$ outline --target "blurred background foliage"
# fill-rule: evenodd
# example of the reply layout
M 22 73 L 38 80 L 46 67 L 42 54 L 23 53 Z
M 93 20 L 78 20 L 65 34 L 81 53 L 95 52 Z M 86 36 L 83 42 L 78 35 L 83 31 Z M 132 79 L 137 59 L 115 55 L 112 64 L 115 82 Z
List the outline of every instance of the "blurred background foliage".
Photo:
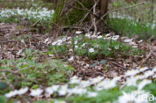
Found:
M 156 37 L 156 1 L 154 0 L 111 0 L 110 2 L 109 9 L 109 13 L 108 26 L 120 34 L 128 36 L 138 36 L 145 39 L 147 38 Z M 0 9 L 5 8 L 40 8 L 45 7 L 49 9 L 54 9 L 55 4 L 52 3 L 52 0 L 0 0 Z M 81 15 L 79 15 L 81 11 L 76 11 L 76 13 L 71 13 L 72 16 L 69 17 L 70 21 L 69 20 L 69 24 L 71 24 L 76 21 Z M 48 24 L 51 25 L 51 23 Z M 50 25 L 49 27 L 51 27 Z

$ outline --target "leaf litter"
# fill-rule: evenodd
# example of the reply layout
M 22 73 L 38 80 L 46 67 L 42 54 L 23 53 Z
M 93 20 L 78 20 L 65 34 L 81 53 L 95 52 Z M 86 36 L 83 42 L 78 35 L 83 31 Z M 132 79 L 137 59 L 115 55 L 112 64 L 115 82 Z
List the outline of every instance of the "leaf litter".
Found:
M 87 80 L 90 78 L 95 78 L 99 76 L 102 78 L 107 78 L 111 79 L 115 77 L 119 77 L 127 73 L 126 76 L 130 76 L 135 75 L 139 73 L 144 73 L 141 68 L 133 71 L 135 72 L 129 71 L 133 68 L 141 67 L 145 66 L 152 67 L 156 66 L 156 49 L 155 51 L 156 45 L 155 40 L 150 43 L 148 43 L 142 40 L 138 40 L 131 38 L 125 37 L 121 37 L 117 35 L 112 35 L 112 33 L 110 33 L 106 35 L 107 39 L 111 39 L 126 43 L 129 45 L 133 46 L 135 48 L 139 48 L 145 51 L 145 54 L 141 56 L 135 57 L 130 56 L 129 58 L 114 58 L 106 57 L 108 58 L 91 59 L 87 57 L 84 57 L 72 55 L 72 53 L 68 53 L 67 55 L 60 56 L 58 57 L 65 60 L 69 62 L 69 64 L 70 64 L 76 68 L 76 72 L 72 75 L 82 79 L 83 80 Z M 54 41 L 54 38 L 47 34 L 43 34 L 32 32 L 29 28 L 21 26 L 22 25 L 12 24 L 0 23 L 0 60 L 9 59 L 16 59 L 24 57 L 23 52 L 26 49 L 31 49 L 38 50 L 43 52 L 47 52 L 48 50 L 48 46 L 51 45 L 56 45 L 56 44 L 60 45 L 64 43 L 65 42 L 70 42 L 68 41 L 72 38 L 71 37 L 67 37 L 66 39 L 59 39 L 56 41 Z M 28 88 L 23 88 L 18 91 L 17 90 L 15 91 L 9 93 L 11 94 L 6 94 L 6 96 L 11 97 L 15 95 L 22 95 L 26 93 L 28 93 Z M 43 96 L 44 98 L 43 93 L 45 93 L 43 89 L 38 89 L 34 90 L 30 90 L 30 95 L 36 97 L 36 96 L 40 96 L 42 93 L 42 98 Z M 79 92 L 74 92 L 74 88 L 69 92 L 66 86 L 65 85 L 62 87 L 60 87 L 64 90 L 57 93 L 60 95 L 64 95 L 67 93 L 77 93 Z M 153 75 L 152 74 L 144 72 L 147 73 L 143 76 L 136 76 L 136 80 L 126 80 L 130 82 L 126 82 L 124 83 L 129 83 L 132 81 L 136 82 L 135 81 L 139 79 L 148 78 Z M 45 54 L 47 55 L 40 55 L 39 58 L 40 61 L 44 61 L 46 57 L 47 58 L 58 58 L 54 55 L 49 55 Z M 101 35 L 95 36 L 88 33 L 87 36 L 91 38 L 102 38 L 102 36 Z M 51 95 L 54 91 L 55 93 L 54 87 L 49 87 L 50 91 L 52 88 L 52 92 L 47 92 Z M 96 93 L 94 93 L 88 92 L 88 96 L 96 96 Z M 93 53 L 95 51 L 94 48 L 89 48 L 89 52 Z M 82 32 L 77 30 L 76 34 L 80 35 Z M 83 87 L 82 89 L 82 93 L 87 93 Z M 123 79 L 120 79 L 121 83 L 127 78 Z M 149 82 L 144 82 L 146 83 L 142 83 L 142 85 L 144 85 Z M 125 84 L 128 85 L 134 85 L 135 83 L 133 84 Z M 46 93 L 45 97 L 49 95 L 47 94 Z M 139 88 L 143 88 L 141 85 Z M 122 101 L 122 96 L 119 100 L 121 99 Z M 104 88 L 108 88 L 106 87 L 101 87 Z M 100 85 L 99 83 L 99 87 L 100 89 Z M 77 79 L 75 82 L 78 81 Z M 139 70 L 141 71 L 136 71 Z

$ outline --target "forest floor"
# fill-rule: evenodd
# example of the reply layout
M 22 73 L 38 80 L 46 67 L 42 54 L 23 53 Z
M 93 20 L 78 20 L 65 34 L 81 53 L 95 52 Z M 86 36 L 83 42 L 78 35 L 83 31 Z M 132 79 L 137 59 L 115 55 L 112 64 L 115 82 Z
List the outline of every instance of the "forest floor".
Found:
M 117 53 L 118 56 L 111 57 L 107 56 L 102 57 L 102 56 L 94 58 L 94 59 L 89 57 L 89 54 L 82 55 L 73 54 L 71 48 L 67 54 L 63 51 L 59 53 L 47 53 L 54 49 L 49 49 L 49 46 L 53 46 L 55 44 L 60 43 L 57 41 L 62 40 L 61 44 L 62 46 L 64 42 L 65 44 L 69 41 L 63 41 L 64 36 L 58 39 L 55 39 L 49 34 L 36 33 L 31 30 L 31 28 L 23 26 L 18 24 L 12 23 L 13 24 L 5 23 L 0 23 L 0 58 L 3 62 L 0 63 L 1 68 L 0 72 L 9 72 L 15 74 L 13 73 L 20 75 L 21 79 L 21 81 L 18 81 L 14 84 L 14 79 L 8 82 L 5 81 L 10 79 L 9 74 L 4 75 L 6 76 L 5 78 L 1 77 L 1 80 L 8 85 L 11 90 L 27 86 L 31 88 L 35 88 L 42 87 L 42 89 L 48 87 L 46 86 L 50 86 L 48 80 L 47 82 L 43 82 L 47 76 L 43 76 L 39 77 L 35 74 L 37 83 L 29 85 L 25 84 L 27 85 L 22 86 L 20 82 L 23 81 L 21 75 L 25 75 L 21 72 L 17 70 L 19 67 L 22 69 L 17 62 L 6 62 L 5 64 L 5 60 L 14 60 L 16 61 L 21 58 L 25 58 L 26 60 L 29 58 L 34 58 L 35 56 L 35 59 L 31 59 L 29 60 L 34 60 L 39 63 L 43 63 L 51 59 L 60 59 L 70 65 L 75 69 L 70 76 L 67 77 L 72 79 L 73 76 L 75 76 L 82 79 L 83 80 L 88 80 L 95 81 L 90 79 L 91 78 L 96 78 L 103 77 L 108 79 L 112 79 L 116 77 L 120 77 L 125 75 L 129 70 L 147 70 L 145 71 L 153 70 L 154 66 L 156 66 L 155 57 L 156 59 L 156 41 L 148 42 L 148 43 L 142 40 L 138 40 L 135 38 L 131 38 L 119 36 L 117 36 L 112 33 L 106 34 L 107 35 L 107 39 L 114 38 L 118 41 L 123 42 L 123 43 L 133 47 L 144 51 L 144 53 L 140 55 L 130 56 L 123 56 Z M 35 91 L 34 89 L 34 93 L 33 95 L 32 91 L 30 95 L 36 97 L 31 100 L 29 100 L 26 96 L 26 100 L 22 99 L 16 99 L 26 103 L 29 101 L 30 102 L 38 100 L 46 99 L 46 103 L 50 103 L 46 96 L 37 97 L 41 94 L 42 90 L 39 90 Z M 82 101 L 76 100 L 78 99 L 70 100 L 67 99 L 67 101 L 75 101 L 75 103 L 84 102 L 83 97 L 82 99 L 81 97 Z M 27 49 L 32 50 L 36 50 L 40 52 L 39 54 L 37 51 L 37 54 L 31 51 L 30 51 L 26 54 L 25 52 Z M 74 35 L 78 35 L 85 34 L 80 31 L 76 31 Z M 14 92 L 14 91 L 7 95 L 9 98 L 13 96 L 14 98 Z M 101 35 L 96 36 L 93 36 L 94 39 L 103 38 Z M 60 83 L 62 82 L 55 83 L 55 82 L 51 84 L 64 84 L 65 82 Z M 12 68 L 8 70 L 3 70 L 3 67 L 10 68 Z M 124 76 L 120 82 L 121 84 L 124 80 Z M 89 35 L 92 39 L 92 36 L 88 33 L 84 35 Z M 148 67 L 147 69 L 143 68 L 144 69 L 139 69 L 143 67 Z M 18 76 L 15 76 L 15 82 L 18 77 Z M 23 89 L 26 93 L 27 88 Z M 82 85 L 85 85 L 83 81 L 82 80 Z M 93 93 L 89 95 L 96 95 Z M 40 78 L 41 79 L 40 82 L 38 82 Z M 94 52 L 94 50 L 89 52 Z M 15 84 L 20 84 L 16 86 Z M 31 73 L 31 71 L 27 73 Z M 73 81 L 77 81 L 77 78 L 76 80 Z M 76 90 L 80 90 L 80 87 L 79 89 Z M 90 103 L 92 103 L 91 100 Z M 68 38 L 70 37 L 65 37 Z M 56 48 L 55 49 L 57 52 Z M 120 51 L 123 52 L 125 51 Z M 36 72 L 38 71 L 33 71 Z M 51 74 L 46 74 L 49 75 Z M 154 76 L 153 79 L 155 78 Z M 40 83 L 42 84 L 37 84 Z M 37 93 L 39 94 L 34 94 Z M 58 102 L 61 103 L 63 102 Z M 118 102 L 121 103 L 123 102 Z
M 54 38 L 52 34 L 47 31 L 49 25 L 51 25 L 50 21 L 54 12 L 53 11 L 42 7 L 38 9 L 8 9 L 0 11 L 0 84 L 0 103 L 77 103 L 150 103 L 156 103 L 156 48 L 155 29 L 148 29 L 142 25 L 133 23 L 128 20 L 127 22 L 117 19 L 118 22 L 114 22 L 114 27 L 120 30 L 125 30 L 129 34 L 139 35 L 132 38 L 122 35 L 118 35 L 114 32 L 106 33 L 98 33 L 94 36 L 92 32 L 86 32 L 79 30 L 73 30 L 72 36 L 67 36 L 65 31 L 64 35 Z M 2 0 L 1 5 L 6 7 L 14 8 L 14 4 L 6 2 L 5 6 Z M 42 2 L 37 2 L 36 5 L 46 7 Z M 142 39 L 138 36 L 151 37 L 148 40 Z M 19 7 L 23 7 L 27 8 L 25 4 L 19 4 Z M 33 6 L 38 7 L 30 3 L 29 7 Z M 120 26 L 120 22 L 125 25 Z M 51 7 L 49 3 L 46 4 Z M 145 35 L 147 32 L 148 36 Z
M 90 77 L 104 76 L 109 77 L 113 77 L 118 75 L 122 75 L 123 73 L 131 68 L 142 67 L 152 67 L 156 66 L 155 57 L 156 59 L 156 42 L 154 39 L 153 41 L 148 43 L 142 40 L 137 40 L 135 37 L 131 42 L 132 38 L 125 37 L 125 38 L 126 39 L 121 41 L 124 42 L 128 44 L 132 44 L 132 46 L 136 46 L 146 52 L 142 55 L 136 56 L 130 56 L 127 58 L 118 57 L 116 58 L 109 57 L 92 59 L 82 56 L 77 56 L 77 55 L 70 61 L 67 60 L 74 55 L 73 54 L 67 55 L 60 56 L 58 57 L 65 60 L 70 63 L 69 64 L 73 65 L 76 69 L 75 75 L 85 78 Z M 48 51 L 48 47 L 55 41 L 52 36 L 48 34 L 44 34 L 36 33 L 32 32 L 30 28 L 22 26 L 23 25 L 14 24 L 0 23 L 0 44 L 1 46 L 0 51 L 0 56 L 1 60 L 4 59 L 15 59 L 22 58 L 22 52 L 26 49 L 31 49 L 38 50 L 44 52 Z M 52 57 L 49 55 L 41 55 L 39 58 L 41 62 L 47 58 L 57 58 L 57 55 L 56 57 Z M 103 71 L 103 64 L 97 63 L 103 60 L 103 61 L 106 60 L 107 63 L 104 63 L 104 65 L 108 64 L 107 65 L 109 69 L 105 71 L 104 69 Z M 113 32 L 112 35 L 110 32 L 110 36 L 113 36 Z M 122 36 L 117 39 L 122 39 Z M 96 66 L 91 66 L 91 65 L 95 65 Z

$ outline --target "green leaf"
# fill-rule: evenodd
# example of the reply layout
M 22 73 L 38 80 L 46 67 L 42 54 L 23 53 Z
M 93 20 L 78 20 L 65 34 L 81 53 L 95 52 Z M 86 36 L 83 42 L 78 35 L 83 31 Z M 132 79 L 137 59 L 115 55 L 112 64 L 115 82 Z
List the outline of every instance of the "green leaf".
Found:
M 7 100 L 5 96 L 0 96 L 0 103 L 7 103 Z
M 5 89 L 9 86 L 5 83 L 3 82 L 2 82 L 0 82 L 0 90 Z
M 107 60 L 102 60 L 98 63 L 102 64 L 106 64 L 107 62 Z
M 156 82 L 149 84 L 143 88 L 145 89 L 145 90 L 150 92 L 151 93 L 155 96 L 156 96 Z

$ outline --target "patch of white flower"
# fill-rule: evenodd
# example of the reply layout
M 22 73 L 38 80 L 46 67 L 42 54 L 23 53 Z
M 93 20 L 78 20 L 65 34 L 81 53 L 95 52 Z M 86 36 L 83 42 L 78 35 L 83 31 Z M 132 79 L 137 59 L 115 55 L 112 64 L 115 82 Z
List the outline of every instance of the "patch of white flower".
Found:
M 149 93 L 142 90 L 138 91 L 139 90 L 135 91 L 134 91 L 130 93 L 123 93 L 123 95 L 119 97 L 118 101 L 115 103 L 149 103 L 148 97 L 150 97 L 150 94 Z
M 19 95 L 20 96 L 26 93 L 27 91 L 28 93 L 29 88 L 27 86 L 26 88 L 22 88 L 19 90 L 15 90 L 10 92 L 4 95 L 7 97 L 8 98 L 9 98 Z
M 67 60 L 70 62 L 74 61 L 74 56 L 72 56 Z
M 120 36 L 118 35 L 113 35 L 110 33 L 107 34 L 103 36 L 101 35 L 92 35 L 92 32 L 88 32 L 90 33 L 86 33 L 85 36 L 89 38 L 95 39 L 99 39 L 112 40 L 116 41 L 119 40 Z M 121 37 L 122 41 L 130 45 L 135 48 L 139 46 L 138 45 L 134 40 L 133 42 L 133 39 L 126 37 Z
M 89 32 L 84 35 L 84 36 L 90 39 L 98 39 L 96 40 L 100 39 L 107 40 L 112 40 L 117 41 L 121 39 L 123 42 L 127 40 L 128 40 L 126 43 L 131 46 L 135 48 L 139 46 L 137 45 L 139 44 L 135 43 L 135 41 L 132 41 L 133 39 L 128 39 L 130 38 L 126 37 L 123 38 L 118 35 L 114 35 L 110 33 L 109 33 L 105 35 L 92 35 L 92 32 Z M 45 39 L 44 43 L 48 44 L 52 44 L 50 45 L 54 46 L 69 45 L 69 48 L 71 43 L 72 44 L 74 44 L 74 48 L 77 49 L 84 48 L 84 47 L 86 48 L 87 43 L 83 43 L 82 45 L 79 45 L 79 41 L 78 40 L 74 40 L 74 42 L 72 38 L 74 38 L 70 36 L 67 37 L 62 37 L 52 42 L 50 41 L 52 40 L 46 39 Z M 93 48 L 88 48 L 88 52 L 90 53 L 94 53 L 95 52 L 95 48 L 99 48 L 99 45 L 98 44 L 93 46 L 95 47 Z M 76 34 L 78 34 L 82 32 L 83 31 L 76 31 Z M 74 36 L 74 37 L 79 38 L 79 35 L 78 35 Z M 72 52 L 73 52 L 73 51 L 70 47 L 69 51 Z M 131 41 L 133 42 L 127 42 L 130 41 Z M 117 49 L 119 48 L 117 47 L 116 47 Z
M 68 92 L 68 85 L 65 84 L 65 85 L 60 86 L 59 91 L 58 92 L 59 96 L 65 96 Z
M 39 88 L 37 89 L 35 89 L 31 90 L 30 95 L 31 96 L 36 97 L 40 97 L 43 92 L 43 90 Z
M 81 95 L 88 93 L 86 88 L 75 87 L 75 88 L 68 89 L 68 94 L 70 95 L 74 94 Z
M 30 89 L 30 91 L 29 95 L 33 97 L 40 97 L 44 96 L 47 97 L 51 97 L 52 95 L 65 96 L 80 95 L 84 95 L 88 97 L 95 97 L 97 96 L 99 91 L 111 89 L 116 87 L 120 87 L 120 89 L 123 93 L 122 95 L 118 97 L 118 99 L 113 103 L 149 103 L 149 102 L 148 98 L 152 97 L 152 99 L 155 98 L 153 95 L 146 91 L 144 91 L 144 87 L 147 85 L 152 83 L 152 80 L 148 79 L 149 77 L 154 79 L 155 78 L 156 71 L 156 67 L 152 69 L 153 68 L 149 68 L 145 67 L 146 68 L 135 68 L 137 69 L 127 71 L 124 75 L 119 76 L 112 79 L 106 78 L 99 76 L 95 78 L 90 78 L 87 80 L 83 80 L 79 77 L 75 76 L 72 77 L 68 83 L 60 85 L 53 85 L 44 89 L 39 89 L 41 88 L 35 89 Z M 27 93 L 28 93 L 29 88 L 23 88 L 21 89 L 12 91 L 4 95 L 8 98 L 9 98 L 26 94 Z M 138 88 L 135 91 L 127 92 L 122 91 L 122 88 L 128 86 L 134 86 Z M 89 87 L 92 87 L 92 91 L 90 91 Z
M 113 35 L 111 39 L 114 40 L 118 40 L 120 36 L 119 35 L 115 35 L 114 37 Z
M 100 39 L 104 37 L 100 35 L 101 36 L 97 36 L 98 39 Z
M 142 68 L 137 68 L 130 70 L 128 70 L 125 74 L 125 76 L 133 76 L 137 74 L 145 71 L 149 69 L 148 67 L 144 67 Z M 151 70 L 154 72 L 155 69 Z
M 81 79 L 76 76 L 73 76 L 70 80 L 70 82 L 68 83 L 73 84 L 79 84 L 81 81 Z
M 23 17 L 29 20 L 31 19 L 42 20 L 46 20 L 50 18 L 51 18 L 54 13 L 54 10 L 49 10 L 46 8 L 31 9 L 22 9 L 16 8 L 18 9 L 4 9 L 0 10 L 0 18 L 10 18 L 16 16 L 20 17 L 18 18 Z
M 88 51 L 91 53 L 95 52 L 94 48 L 90 48 Z
M 128 70 L 125 74 L 125 76 L 133 76 L 139 73 L 140 73 L 140 71 L 136 69 L 137 70 Z
M 137 86 L 137 83 L 138 79 L 133 77 L 129 77 L 131 78 L 127 78 L 125 84 L 128 86 Z
M 97 76 L 99 77 L 89 79 L 88 81 L 92 82 L 90 83 L 92 84 L 96 84 L 100 82 L 105 78 L 103 77 Z
M 134 41 L 132 40 L 134 39 L 130 39 L 128 38 L 123 41 L 127 43 Z
M 46 97 L 48 97 L 52 95 L 53 95 L 53 93 L 57 92 L 60 86 L 58 85 L 54 85 L 45 89 Z
M 55 99 L 54 103 L 68 103 L 66 101 L 56 100 Z
M 52 43 L 53 46 L 58 45 L 58 46 L 62 45 L 66 42 L 72 39 L 70 38 L 72 37 L 64 37 L 62 38 L 57 40 L 53 42 Z M 71 43 L 70 41 L 69 45 Z
M 76 31 L 75 34 L 82 34 L 82 31 Z
M 111 80 L 106 78 L 107 79 L 105 79 L 100 82 L 95 86 L 95 90 L 100 91 L 100 90 L 109 89 L 116 87 L 117 85 L 118 80 L 120 80 L 120 77 L 115 77 L 115 78 Z
M 90 97 L 96 97 L 98 94 L 99 93 L 93 92 L 87 92 L 87 96 Z

